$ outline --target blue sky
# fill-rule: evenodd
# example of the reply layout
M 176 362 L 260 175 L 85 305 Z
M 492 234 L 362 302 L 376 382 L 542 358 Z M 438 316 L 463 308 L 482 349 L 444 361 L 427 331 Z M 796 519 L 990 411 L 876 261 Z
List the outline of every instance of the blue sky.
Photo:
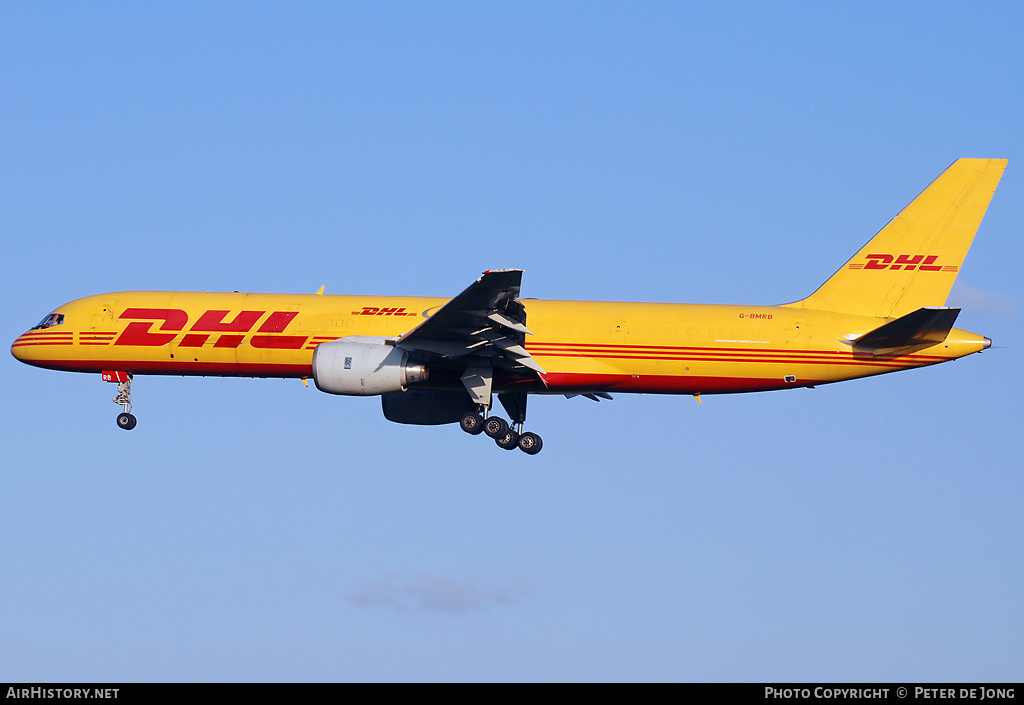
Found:
M 114 427 L 113 388 L 95 376 L 43 371 L 2 359 L 0 506 L 0 681 L 131 680 L 1020 680 L 1024 657 L 1024 484 L 1020 454 L 1022 147 L 1022 9 L 1015 3 L 712 4 L 588 3 L 268 4 L 5 3 L 0 9 L 0 206 L 2 330 L 10 341 L 63 301 L 110 290 L 156 289 L 455 295 L 486 268 L 522 267 L 527 297 L 772 304 L 806 296 L 957 157 L 1008 157 L 1009 165 L 949 302 L 965 306 L 957 325 L 993 338 L 996 349 L 942 366 L 810 390 L 704 398 L 618 395 L 611 403 L 556 397 L 531 400 L 529 425 L 546 439 L 540 456 L 506 453 L 453 427 L 417 428 L 387 423 L 377 400 L 330 397 L 291 380 L 137 378 L 133 389 L 138 428 L 127 434 Z

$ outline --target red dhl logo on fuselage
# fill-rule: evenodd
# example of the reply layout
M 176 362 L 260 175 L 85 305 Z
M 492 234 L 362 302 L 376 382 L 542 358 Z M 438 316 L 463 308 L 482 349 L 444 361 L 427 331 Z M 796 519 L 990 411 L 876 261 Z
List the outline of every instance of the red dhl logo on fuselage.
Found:
M 352 311 L 352 315 L 361 316 L 416 316 L 419 314 L 412 312 L 407 312 L 404 307 L 398 308 L 385 308 L 368 306 L 364 306 L 360 311 Z
M 882 270 L 900 270 L 911 271 L 916 269 L 920 271 L 937 271 L 954 272 L 958 271 L 958 266 L 948 265 L 944 266 L 935 264 L 938 255 L 927 255 L 920 254 L 916 255 L 902 254 L 897 256 L 889 254 L 869 254 L 864 257 L 869 261 L 849 264 L 849 269 Z
M 188 312 L 178 309 L 127 308 L 120 316 L 121 320 L 134 319 L 116 339 L 113 345 L 155 347 L 170 344 L 184 330 L 189 320 Z M 179 347 L 203 347 L 214 333 L 220 333 L 212 346 L 218 348 L 237 348 L 267 312 L 246 310 L 239 313 L 230 321 L 224 321 L 230 310 L 206 310 L 188 330 L 179 343 Z M 280 335 L 297 315 L 297 311 L 274 311 L 269 314 L 249 340 L 254 348 L 277 349 L 301 349 L 308 337 Z M 160 322 L 156 332 L 150 332 L 156 322 Z

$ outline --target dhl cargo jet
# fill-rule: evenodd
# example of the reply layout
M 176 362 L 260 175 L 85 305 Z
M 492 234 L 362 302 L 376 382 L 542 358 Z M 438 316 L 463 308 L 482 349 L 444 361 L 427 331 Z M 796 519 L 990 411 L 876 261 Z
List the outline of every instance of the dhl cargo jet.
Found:
M 489 270 L 455 298 L 356 296 L 267 294 L 122 291 L 83 298 L 61 305 L 12 344 L 12 355 L 27 364 L 50 369 L 96 373 L 118 385 L 119 427 L 131 430 L 137 423 L 131 412 L 131 378 L 144 374 L 313 378 L 320 391 L 342 395 L 380 395 L 386 419 L 409 424 L 459 423 L 468 434 L 486 433 L 502 448 L 538 453 L 542 438 L 524 430 L 528 394 L 583 395 L 595 400 L 620 392 L 700 395 L 806 387 L 936 364 L 982 351 L 992 344 L 988 338 L 952 327 L 960 310 L 943 306 L 1005 167 L 1006 159 L 961 159 L 955 162 L 807 299 L 776 306 L 706 305 L 520 299 L 521 270 Z M 489 414 L 495 394 L 512 421 Z

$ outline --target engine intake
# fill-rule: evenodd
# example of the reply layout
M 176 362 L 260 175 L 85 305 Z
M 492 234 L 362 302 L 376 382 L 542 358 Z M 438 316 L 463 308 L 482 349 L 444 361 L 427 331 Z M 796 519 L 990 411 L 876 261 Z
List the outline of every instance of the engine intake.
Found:
M 424 364 L 408 364 L 409 353 L 385 342 L 384 338 L 353 336 L 321 344 L 314 351 L 312 367 L 315 384 L 322 391 L 333 394 L 362 396 L 405 391 L 408 385 L 427 379 L 428 373 Z

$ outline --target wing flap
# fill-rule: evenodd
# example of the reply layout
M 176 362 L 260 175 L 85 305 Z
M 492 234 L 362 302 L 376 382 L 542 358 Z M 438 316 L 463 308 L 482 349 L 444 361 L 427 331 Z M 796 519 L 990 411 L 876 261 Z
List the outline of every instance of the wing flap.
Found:
M 395 345 L 406 350 L 436 355 L 449 359 L 471 357 L 470 366 L 500 366 L 514 370 L 529 369 L 539 377 L 545 372 L 525 348 L 525 335 L 533 333 L 525 326 L 525 307 L 518 300 L 522 270 L 489 270 L 420 325 L 400 338 Z
M 517 332 L 533 335 L 532 331 L 527 328 L 524 324 L 517 322 L 500 312 L 495 311 L 487 315 L 488 319 Z

